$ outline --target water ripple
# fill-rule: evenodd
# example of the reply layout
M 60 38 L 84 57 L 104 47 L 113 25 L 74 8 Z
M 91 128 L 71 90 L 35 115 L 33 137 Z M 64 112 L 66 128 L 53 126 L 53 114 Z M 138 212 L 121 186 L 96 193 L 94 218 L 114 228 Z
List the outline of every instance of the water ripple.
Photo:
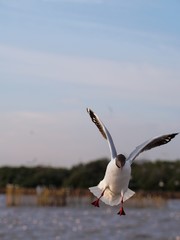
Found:
M 67 240 L 71 239 L 76 240 L 101 240 L 111 239 L 115 240 L 119 239 L 124 240 L 153 240 L 180 240 L 180 232 L 179 228 L 180 218 L 180 200 L 172 200 L 163 208 L 137 208 L 139 209 L 129 208 L 126 211 L 127 215 L 121 217 L 116 214 L 118 209 L 105 206 L 99 208 L 95 208 L 91 206 L 83 207 L 47 207 L 12 207 L 8 208 L 4 206 L 0 206 L 0 240 L 7 240 L 11 239 L 16 240 L 43 240 Z

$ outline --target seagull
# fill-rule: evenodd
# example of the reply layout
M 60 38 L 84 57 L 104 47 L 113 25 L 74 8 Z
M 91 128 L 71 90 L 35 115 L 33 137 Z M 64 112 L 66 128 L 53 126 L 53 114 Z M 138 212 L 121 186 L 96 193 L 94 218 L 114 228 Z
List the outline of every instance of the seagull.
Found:
M 96 207 L 99 207 L 99 201 L 101 200 L 106 204 L 111 206 L 120 205 L 120 211 L 116 214 L 122 215 L 126 215 L 123 207 L 123 203 L 135 194 L 135 192 L 128 188 L 129 183 L 131 175 L 131 166 L 136 157 L 141 153 L 145 151 L 168 143 L 179 133 L 175 133 L 158 136 L 151 138 L 135 148 L 130 154 L 127 158 L 122 154 L 117 154 L 116 149 L 111 136 L 107 128 L 96 114 L 89 108 L 86 109 L 92 121 L 96 125 L 103 137 L 107 140 L 109 147 L 110 151 L 111 159 L 107 166 L 105 174 L 103 180 L 101 180 L 97 186 L 90 187 L 89 189 L 97 199 L 91 203 Z

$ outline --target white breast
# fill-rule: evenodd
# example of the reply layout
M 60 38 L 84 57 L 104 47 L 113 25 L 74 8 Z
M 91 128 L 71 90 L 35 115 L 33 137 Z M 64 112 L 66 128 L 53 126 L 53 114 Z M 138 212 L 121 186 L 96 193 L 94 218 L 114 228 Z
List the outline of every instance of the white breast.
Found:
M 109 189 L 113 192 L 116 193 L 121 193 L 122 191 L 124 192 L 126 191 L 128 187 L 131 174 L 131 168 L 129 164 L 129 162 L 126 162 L 122 169 L 117 167 L 115 163 L 115 159 L 114 159 L 110 161 L 107 167 L 104 179 L 104 181 Z

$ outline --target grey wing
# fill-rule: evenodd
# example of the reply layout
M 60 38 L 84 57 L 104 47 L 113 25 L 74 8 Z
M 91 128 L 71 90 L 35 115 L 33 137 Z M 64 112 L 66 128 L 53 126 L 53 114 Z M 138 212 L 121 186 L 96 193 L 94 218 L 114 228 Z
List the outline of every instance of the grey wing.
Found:
M 166 144 L 172 140 L 170 139 L 172 139 L 179 133 L 171 133 L 173 134 L 168 134 L 156 137 L 153 138 L 143 143 L 137 147 L 136 148 L 132 153 L 128 156 L 127 161 L 130 161 L 131 165 L 132 163 L 137 156 L 141 153 L 147 150 L 149 150 L 156 147 Z
M 91 109 L 87 108 L 87 112 L 88 112 L 91 118 L 91 119 L 95 124 L 101 133 L 102 135 L 108 142 L 109 147 L 111 155 L 111 159 L 116 157 L 117 155 L 116 149 L 111 136 L 109 132 L 105 126 L 99 118 Z

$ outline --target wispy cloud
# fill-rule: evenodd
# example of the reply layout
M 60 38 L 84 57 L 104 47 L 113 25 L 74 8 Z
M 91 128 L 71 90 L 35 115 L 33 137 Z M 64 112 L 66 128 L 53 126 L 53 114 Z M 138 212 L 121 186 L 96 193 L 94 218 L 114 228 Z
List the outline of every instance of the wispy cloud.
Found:
M 85 108 L 90 107 L 98 114 L 111 132 L 118 151 L 127 154 L 137 145 L 152 136 L 175 131 L 179 131 L 180 107 L 180 97 L 179 92 L 180 86 L 179 51 L 179 19 L 178 4 L 172 4 L 167 1 L 163 3 L 141 0 L 128 1 L 118 0 L 35 0 L 30 1 L 8 0 L 2 0 L 0 11 L 0 26 L 2 34 L 0 42 L 0 143 L 1 149 L 0 154 L 1 164 L 24 164 L 28 163 L 57 165 L 66 166 L 100 157 L 109 156 L 108 146 L 90 120 Z M 148 158 L 164 158 L 175 159 L 179 154 L 179 143 L 178 139 L 160 149 L 148 152 Z
M 42 0 L 43 2 L 54 3 L 76 3 L 74 4 L 78 3 L 85 4 L 83 3 L 94 4 L 100 4 L 106 1 L 104 0 Z
M 172 105 L 179 106 L 179 89 L 180 85 L 179 81 L 180 73 L 179 69 L 156 66 L 151 64 L 139 62 L 133 62 L 111 61 L 103 59 L 84 58 L 72 56 L 59 55 L 29 51 L 1 45 L 0 47 L 1 59 L 5 59 L 1 63 L 1 73 L 13 81 L 33 81 L 38 82 L 47 81 L 60 83 L 65 82 L 76 84 L 80 84 L 97 87 L 107 88 L 111 89 L 109 94 L 115 96 L 121 92 L 121 96 L 130 99 L 137 98 L 141 98 L 148 101 L 157 102 L 165 105 L 169 104 Z
M 109 151 L 107 142 L 103 140 L 101 136 L 90 120 L 84 108 L 80 111 L 65 111 L 60 113 L 30 112 L 22 112 L 0 113 L 0 128 L 1 136 L 0 140 L 1 150 L 0 154 L 1 164 L 22 165 L 27 165 L 28 162 L 36 160 L 35 164 L 45 164 L 63 166 L 70 166 L 79 162 L 95 159 L 101 157 L 109 157 Z M 125 116 L 119 115 L 115 115 L 110 118 L 105 114 L 99 112 L 98 114 L 106 124 L 110 131 L 114 139 L 118 151 L 120 151 L 127 155 L 131 151 L 139 144 L 155 134 L 159 133 L 160 130 L 167 131 L 167 133 L 172 130 L 171 128 L 167 129 L 167 126 L 162 124 L 158 130 L 158 126 L 149 126 L 145 123 L 139 122 L 133 123 L 134 119 L 125 119 Z M 178 154 L 178 141 L 175 141 L 159 151 L 151 151 L 151 154 L 143 155 L 149 158 L 167 157 L 171 159 L 177 158 Z
M 13 165 L 17 165 L 21 164 L 26 165 L 26 163 L 36 158 L 36 164 L 46 164 L 63 166 L 64 165 L 71 165 L 76 162 L 81 160 L 85 161 L 88 157 L 84 155 L 87 147 L 86 145 L 83 150 L 81 153 L 81 146 L 85 140 L 86 128 L 86 123 L 85 119 L 86 113 L 84 108 L 84 114 L 77 111 L 69 111 L 58 113 L 52 113 L 22 112 L 0 113 L 0 128 L 1 136 L 0 143 L 3 150 L 0 154 L 1 164 L 6 164 L 7 162 Z M 78 134 L 80 130 L 82 134 Z

